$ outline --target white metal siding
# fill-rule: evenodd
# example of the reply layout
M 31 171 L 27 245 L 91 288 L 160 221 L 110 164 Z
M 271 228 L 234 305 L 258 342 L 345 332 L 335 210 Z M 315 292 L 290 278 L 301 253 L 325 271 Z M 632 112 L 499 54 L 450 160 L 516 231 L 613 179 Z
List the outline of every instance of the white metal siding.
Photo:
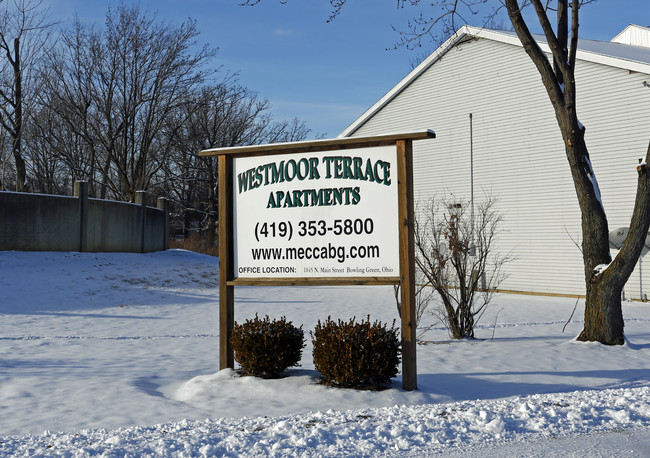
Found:
M 613 42 L 636 46 L 650 47 L 650 28 L 631 24 L 624 29 L 624 30 L 611 40 Z
M 560 134 L 551 105 L 535 68 L 521 47 L 480 39 L 459 45 L 447 53 L 356 131 L 354 136 L 426 129 L 434 129 L 438 139 L 414 143 L 414 175 L 416 200 L 423 201 L 432 195 L 453 194 L 458 201 L 469 201 L 470 173 L 469 113 L 473 114 L 475 200 L 479 200 L 486 191 L 498 198 L 504 222 L 498 250 L 513 252 L 517 259 L 508 265 L 509 277 L 500 287 L 510 290 L 584 295 L 584 280 L 581 254 L 576 244 L 580 244 L 580 214 Z M 628 225 L 636 188 L 636 159 L 644 155 L 650 138 L 650 89 L 642 84 L 649 76 L 581 61 L 577 69 L 579 118 L 587 128 L 587 141 L 609 218 L 610 230 Z M 628 295 L 640 296 L 639 277 L 635 272 L 626 289 Z M 642 282 L 650 288 L 650 274 Z

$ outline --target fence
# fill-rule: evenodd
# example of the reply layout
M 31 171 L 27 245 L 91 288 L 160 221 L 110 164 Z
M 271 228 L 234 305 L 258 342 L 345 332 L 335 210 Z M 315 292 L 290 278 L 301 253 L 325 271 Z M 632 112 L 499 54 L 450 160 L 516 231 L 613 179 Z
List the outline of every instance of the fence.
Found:
M 140 191 L 136 192 L 136 203 L 130 203 L 88 198 L 88 182 L 75 182 L 74 197 L 8 192 L 0 192 L 0 251 L 14 250 L 19 251 L 69 251 L 92 252 L 147 252 L 168 249 L 168 216 L 166 199 L 158 197 L 157 208 L 146 206 L 146 192 Z

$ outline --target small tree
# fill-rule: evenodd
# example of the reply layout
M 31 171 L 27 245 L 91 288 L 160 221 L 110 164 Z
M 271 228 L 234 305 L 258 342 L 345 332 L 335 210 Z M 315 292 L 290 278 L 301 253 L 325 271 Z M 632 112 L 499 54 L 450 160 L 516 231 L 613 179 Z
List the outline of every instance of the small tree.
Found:
M 512 259 L 510 253 L 503 255 L 494 253 L 494 245 L 502 218 L 495 208 L 496 199 L 487 195 L 485 200 L 475 206 L 457 203 L 449 199 L 432 199 L 418 209 L 415 228 L 416 265 L 433 289 L 438 293 L 441 306 L 438 311 L 441 318 L 448 328 L 452 337 L 457 339 L 474 337 L 474 328 L 491 300 L 495 290 L 505 278 L 502 268 L 505 263 Z

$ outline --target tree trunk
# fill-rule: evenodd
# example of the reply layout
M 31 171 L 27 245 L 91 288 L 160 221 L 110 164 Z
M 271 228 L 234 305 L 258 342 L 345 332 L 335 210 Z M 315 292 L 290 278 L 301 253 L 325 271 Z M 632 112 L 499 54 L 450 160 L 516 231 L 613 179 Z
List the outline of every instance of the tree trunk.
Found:
M 16 191 L 21 192 L 25 192 L 26 174 L 26 169 L 25 162 L 22 156 L 22 141 L 23 119 L 23 105 L 22 82 L 22 74 L 23 70 L 21 66 L 20 39 L 16 38 L 14 41 L 14 58 L 13 65 L 15 90 L 14 127 L 14 131 L 12 135 L 13 139 L 13 152 L 15 160 L 16 170 Z
M 459 311 L 452 306 L 452 300 L 449 298 L 448 293 L 444 288 L 434 287 L 440 296 L 446 311 L 447 319 L 447 323 L 453 339 L 461 339 L 465 337 L 465 333 L 459 324 L 459 319 L 458 315 Z
M 16 168 L 16 192 L 25 192 L 26 174 L 26 167 L 25 162 L 21 155 L 19 151 L 14 151 L 15 164 Z
M 624 324 L 622 312 L 621 295 L 622 290 L 621 286 L 609 284 L 605 281 L 601 281 L 590 284 L 587 290 L 584 321 L 584 327 L 577 339 L 581 341 L 595 341 L 609 345 L 620 345 L 624 344 L 624 334 L 623 332 Z
M 584 129 L 570 136 L 566 147 L 576 192 L 582 215 L 582 247 L 586 289 L 584 328 L 577 340 L 584 341 L 595 341 L 608 345 L 620 345 L 624 343 L 621 292 L 633 269 L 619 269 L 623 264 L 636 263 L 640 250 L 632 261 L 625 252 L 618 253 L 620 257 L 617 263 L 613 263 L 610 252 L 608 222 L 600 197 L 600 192 L 589 160 L 589 156 L 584 139 Z
M 615 259 L 604 269 L 592 270 L 588 277 L 584 328 L 577 340 L 584 341 L 596 341 L 610 345 L 618 345 L 624 343 L 622 307 L 621 302 L 621 293 L 635 266 L 643 249 L 650 225 L 650 175 L 647 164 L 650 157 L 650 145 L 644 162 L 637 167 L 638 177 L 635 204 L 628 234 Z
M 102 173 L 102 179 L 100 188 L 100 192 L 99 199 L 106 199 L 108 192 L 108 188 L 109 176 L 110 170 L 111 158 L 110 154 L 106 154 L 106 158 L 103 166 Z

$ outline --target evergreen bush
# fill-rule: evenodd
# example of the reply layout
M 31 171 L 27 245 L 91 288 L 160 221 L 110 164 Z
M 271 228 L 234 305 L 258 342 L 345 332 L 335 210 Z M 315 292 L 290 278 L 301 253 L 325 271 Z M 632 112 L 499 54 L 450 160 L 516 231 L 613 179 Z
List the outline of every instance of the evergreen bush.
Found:
M 314 331 L 310 332 L 313 345 L 313 357 L 315 368 L 322 375 L 324 383 L 335 386 L 346 387 L 377 387 L 390 383 L 390 379 L 397 375 L 401 352 L 398 331 L 395 327 L 395 320 L 390 330 L 386 325 L 376 321 L 371 324 L 369 315 L 366 322 L 355 323 L 355 317 L 348 322 L 341 321 L 335 322 L 329 316 L 324 325 L 319 321 Z
M 254 319 L 247 320 L 242 324 L 234 324 L 231 340 L 234 352 L 234 358 L 241 366 L 241 374 L 250 375 L 266 378 L 272 378 L 277 377 L 289 367 L 299 366 L 302 355 L 302 350 L 305 346 L 303 327 L 297 328 L 283 316 L 280 320 L 271 320 L 268 315 L 263 319 L 259 319 L 257 313 Z

